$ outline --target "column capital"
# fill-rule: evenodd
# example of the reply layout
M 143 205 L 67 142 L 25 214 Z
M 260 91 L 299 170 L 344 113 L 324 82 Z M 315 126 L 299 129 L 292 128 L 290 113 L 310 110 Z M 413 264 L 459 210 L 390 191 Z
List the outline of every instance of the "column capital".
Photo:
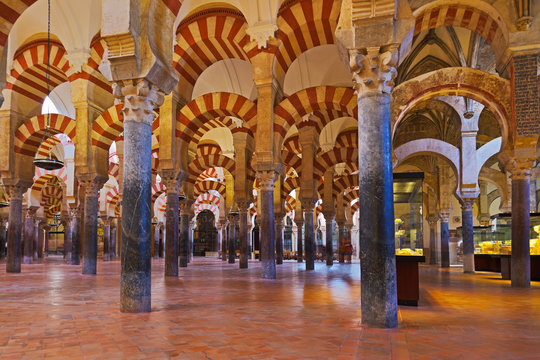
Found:
M 104 226 L 109 226 L 110 228 L 111 222 L 111 217 L 107 216 L 102 216 L 104 217 L 101 217 L 102 222 L 103 220 Z
M 179 181 L 177 177 L 166 177 L 162 176 L 161 180 L 163 184 L 164 184 L 166 189 L 166 193 L 169 193 L 178 194 L 181 186 L 181 181 Z
M 180 215 L 189 215 L 192 204 L 193 206 L 194 201 L 189 199 L 185 199 L 180 201 L 179 200 L 179 205 Z
M 12 200 L 22 200 L 23 195 L 32 184 L 31 182 L 27 181 L 15 181 L 11 182 L 4 178 L 3 182 L 6 190 L 9 195 L 9 199 Z
M 323 210 L 322 212 L 324 217 L 326 221 L 333 220 L 335 218 L 336 212 L 335 210 Z
M 64 215 L 62 218 L 62 222 L 63 222 L 65 227 L 71 226 L 73 222 L 74 218 L 72 215 Z
M 247 199 L 237 199 L 236 202 L 238 206 L 238 209 L 240 214 L 245 213 L 247 213 L 249 209 L 249 207 L 252 201 Z
M 430 226 L 436 225 L 436 224 L 440 217 L 434 216 L 436 215 L 430 215 L 432 216 L 428 216 L 426 219 L 428 222 Z M 446 221 L 448 221 L 449 214 L 446 214 Z
M 23 211 L 26 219 L 33 219 L 39 207 L 32 206 L 30 207 L 23 207 Z
M 260 184 L 260 190 L 263 191 L 273 191 L 274 187 L 274 184 L 276 180 L 277 174 L 274 170 L 263 170 L 261 171 L 257 171 L 257 176 L 259 180 Z
M 313 210 L 317 201 L 317 199 L 309 198 L 304 198 L 299 201 L 301 201 L 302 209 L 306 212 L 313 212 Z
M 141 122 L 151 126 L 155 116 L 153 110 L 159 107 L 164 102 L 164 95 L 158 87 L 145 79 L 135 79 L 133 80 L 126 80 L 117 82 L 112 84 L 113 94 L 115 97 L 115 103 L 120 103 L 124 105 L 122 112 L 124 115 L 124 121 Z
M 511 179 L 523 179 L 530 178 L 532 168 L 534 167 L 535 159 L 529 158 L 521 159 L 523 158 L 513 158 L 507 163 L 506 167 L 511 174 Z
M 102 187 L 105 182 L 106 181 L 95 179 L 97 178 L 91 179 L 80 179 L 79 177 L 79 181 L 84 188 L 85 196 L 86 197 L 97 197 L 99 191 Z
M 398 56 L 398 45 L 395 44 L 387 46 L 381 47 L 376 46 L 359 49 L 349 49 L 349 65 L 353 75 L 354 88 L 358 98 L 375 94 L 389 94 L 394 86 L 394 80 L 397 75 L 396 67 Z
M 473 206 L 476 200 L 476 198 L 462 198 L 461 197 L 460 202 L 462 209 L 462 211 L 472 211 Z

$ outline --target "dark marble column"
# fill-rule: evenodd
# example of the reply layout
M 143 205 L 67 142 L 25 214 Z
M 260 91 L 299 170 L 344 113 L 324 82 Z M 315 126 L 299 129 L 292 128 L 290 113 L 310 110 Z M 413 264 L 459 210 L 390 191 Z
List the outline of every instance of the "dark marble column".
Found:
M 230 264 L 234 264 L 235 262 L 236 246 L 235 248 L 236 238 L 236 233 L 237 217 L 238 217 L 236 213 L 229 213 L 228 218 L 229 222 L 228 231 L 228 263 Z
M 472 210 L 475 199 L 466 198 L 461 200 L 462 210 L 462 226 L 463 248 L 463 269 L 465 273 L 475 273 L 474 256 L 474 238 L 473 217 Z
M 259 237 L 261 253 L 262 267 L 262 278 L 269 279 L 276 279 L 275 248 L 275 236 L 274 213 L 274 187 L 275 175 L 273 171 L 259 171 L 257 175 L 260 181 L 261 212 L 260 217 L 260 228 Z
M 297 226 L 297 262 L 301 263 L 302 261 L 303 263 L 303 245 L 302 247 L 303 241 L 303 228 L 304 222 L 299 220 L 295 220 L 295 222 Z
M 338 228 L 338 237 L 339 235 L 338 244 L 338 260 L 341 264 L 345 262 L 345 258 L 344 251 L 345 242 L 346 230 L 344 221 L 339 221 L 337 222 Z
M 33 217 L 37 209 L 33 208 L 26 208 L 25 211 L 25 215 L 24 238 L 24 255 L 23 260 L 24 264 L 33 264 L 33 251 L 35 236 L 34 237 L 35 230 L 34 223 L 34 219 Z
M 359 187 L 360 229 L 361 298 L 362 323 L 369 326 L 389 328 L 397 327 L 397 297 L 394 229 L 393 188 L 390 104 L 389 86 L 391 80 L 383 78 L 383 75 L 391 79 L 393 69 L 390 63 L 383 68 L 379 67 L 385 55 L 380 55 L 378 50 L 368 49 L 368 53 L 364 58 L 366 63 L 360 71 L 360 79 L 356 82 L 358 98 L 358 130 Z
M 222 261 L 227 261 L 227 242 L 228 237 L 227 232 L 227 228 L 228 228 L 226 220 L 222 220 L 220 221 L 221 225 L 221 239 L 222 241 L 221 246 L 222 258 L 221 256 Z
M 33 219 L 34 223 L 34 228 L 33 249 L 33 261 L 37 263 L 39 256 L 38 251 L 39 253 L 39 237 L 40 233 L 39 228 L 39 224 L 41 220 L 38 218 L 34 217 Z
M 102 219 L 104 223 L 103 230 L 103 261 L 105 262 L 110 261 L 110 234 L 111 236 L 110 218 L 106 217 L 102 218 Z
M 335 215 L 335 212 L 324 212 L 324 214 L 326 222 L 326 265 L 328 266 L 332 266 L 333 264 L 333 223 Z
M 193 216 L 194 218 L 194 213 L 190 210 L 188 221 L 189 219 L 188 225 L 189 223 L 188 230 L 188 234 L 187 253 L 187 257 L 188 263 L 190 263 L 192 259 L 193 253 L 193 233 L 195 224 L 190 220 Z
M 152 122 L 154 118 L 153 109 L 157 107 L 159 102 L 163 100 L 154 86 L 144 80 L 140 80 L 135 84 L 122 86 L 122 92 L 124 99 L 124 141 L 122 211 L 122 244 L 121 267 L 120 296 L 120 311 L 132 313 L 151 312 L 151 249 L 152 245 L 151 232 L 152 206 L 151 198 L 152 186 Z
M 79 179 L 79 180 L 84 187 L 85 194 L 84 207 L 84 228 L 82 229 L 83 233 L 83 255 L 82 274 L 95 275 L 97 268 L 97 238 L 98 216 L 98 209 L 99 205 L 98 198 L 98 192 L 104 182 L 92 179 L 83 180 Z
M 178 277 L 178 243 L 179 221 L 179 199 L 178 191 L 179 183 L 174 174 L 166 178 L 162 175 L 162 179 L 167 189 L 166 217 L 165 244 L 165 276 L 172 277 Z
M 512 225 L 511 286 L 518 288 L 530 288 L 530 246 L 529 242 L 530 234 L 530 170 L 523 170 L 512 172 Z
M 274 218 L 275 225 L 276 229 L 276 245 L 275 243 L 276 249 L 276 264 L 282 264 L 284 255 L 283 250 L 283 233 L 282 229 L 283 215 L 281 214 L 276 214 Z
M 21 244 L 20 242 L 22 234 L 22 221 L 23 217 L 22 208 L 22 196 L 28 187 L 17 183 L 16 185 L 5 186 L 9 193 L 10 201 L 8 225 L 7 248 L 6 272 L 11 273 L 21 273 Z
M 67 264 L 72 264 L 72 260 L 73 254 L 72 256 L 73 246 L 73 236 L 74 216 L 63 216 L 64 228 L 64 259 Z
M 449 225 L 447 217 L 441 217 L 440 227 L 441 239 L 441 267 L 445 268 L 449 267 Z
M 153 257 L 154 259 L 158 259 L 159 257 L 159 251 L 160 231 L 160 224 L 155 224 L 154 227 L 154 240 L 153 253 Z
M 49 235 L 50 227 L 47 223 L 44 227 L 44 257 L 48 257 L 49 247 Z
M 436 264 L 437 260 L 436 247 L 436 227 L 438 219 L 436 216 L 428 216 L 427 219 L 429 226 L 430 236 L 429 240 L 430 244 L 429 264 L 434 265 L 432 264 Z
M 239 232 L 238 236 L 240 240 L 240 251 L 239 268 L 242 269 L 248 268 L 248 262 L 250 251 L 250 241 L 248 225 L 248 213 L 249 201 L 238 201 L 239 213 Z
M 45 224 L 46 224 L 44 220 L 39 221 L 38 230 L 38 249 L 37 247 L 38 254 L 38 258 L 43 258 L 44 256 L 44 228 Z
M 81 216 L 82 208 L 80 204 L 74 211 L 73 221 L 72 230 L 73 228 L 72 237 L 72 248 L 71 265 L 80 265 L 81 250 L 80 252 L 81 246 Z
M 179 267 L 188 267 L 189 257 L 189 209 L 191 205 L 188 200 L 182 200 L 180 203 L 180 225 L 179 254 Z
M 305 230 L 304 234 L 305 254 L 306 270 L 314 270 L 315 254 L 315 246 L 313 216 L 313 210 L 315 203 L 315 201 L 311 199 L 302 199 L 302 208 L 304 211 L 304 218 Z
M 0 221 L 0 260 L 4 260 L 6 251 L 7 231 L 7 227 L 8 219 L 3 217 Z
M 110 234 L 110 259 L 113 260 L 116 256 L 116 245 L 117 229 L 112 219 L 111 223 Z

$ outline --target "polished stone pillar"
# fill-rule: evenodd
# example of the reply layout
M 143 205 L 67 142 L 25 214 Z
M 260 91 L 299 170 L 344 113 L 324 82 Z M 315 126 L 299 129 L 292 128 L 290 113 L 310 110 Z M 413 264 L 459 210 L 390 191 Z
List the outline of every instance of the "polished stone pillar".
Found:
M 239 268 L 242 269 L 248 268 L 248 262 L 250 250 L 250 241 L 248 225 L 248 215 L 249 201 L 237 201 L 239 210 L 239 232 L 238 236 L 240 241 L 240 249 Z
M 38 261 L 39 255 L 39 239 L 40 233 L 39 228 L 39 224 L 41 220 L 38 218 L 34 217 L 34 228 L 33 249 L 33 260 L 34 262 Z
M 474 201 L 474 199 L 466 198 L 461 200 L 462 210 L 462 226 L 463 248 L 463 269 L 465 273 L 475 273 L 474 256 L 474 239 L 473 216 L 472 212 Z
M 450 213 L 440 213 L 440 220 L 441 249 L 441 267 L 446 268 L 450 266 L 449 247 L 449 219 Z
M 236 233 L 237 217 L 236 213 L 229 213 L 228 218 L 229 222 L 228 235 L 228 263 L 230 264 L 234 264 L 235 262 L 236 246 L 235 248 L 236 240 Z
M 178 277 L 178 254 L 179 210 L 179 183 L 174 174 L 170 174 L 165 178 L 162 173 L 162 178 L 167 190 L 166 216 L 165 245 L 165 276 L 172 277 Z
M 313 209 L 315 205 L 315 201 L 311 199 L 302 199 L 302 208 L 304 212 L 304 221 L 305 229 L 304 236 L 305 254 L 306 270 L 314 270 L 315 254 L 314 224 L 313 213 Z
M 154 259 L 158 259 L 159 257 L 159 251 L 160 231 L 160 224 L 155 224 L 154 227 L 154 238 L 153 253 L 153 257 Z
M 530 283 L 531 268 L 530 261 L 530 246 L 529 242 L 530 234 L 530 170 L 522 169 L 515 169 L 512 174 L 512 234 L 511 275 L 511 286 L 518 288 L 530 288 Z
M 103 261 L 105 262 L 110 261 L 110 238 L 111 232 L 110 223 L 111 219 L 107 217 L 103 217 L 105 218 L 102 218 L 104 224 L 103 229 Z
M 163 100 L 156 87 L 145 80 L 139 80 L 132 84 L 123 83 L 122 91 L 124 107 L 122 111 L 124 115 L 124 141 L 122 211 L 122 242 L 120 296 L 120 312 L 138 313 L 151 311 L 151 230 L 152 208 L 151 196 L 152 188 L 152 125 L 155 116 L 153 110 L 158 107 Z
M 44 226 L 44 257 L 48 257 L 49 247 L 49 235 L 50 237 L 49 230 L 50 232 L 50 227 L 48 224 Z
M 84 212 L 83 245 L 83 255 L 82 274 L 95 275 L 97 268 L 97 236 L 99 200 L 98 194 L 103 182 L 92 179 L 80 181 L 84 187 L 85 194 L 84 207 Z
M 188 263 L 190 263 L 192 259 L 193 253 L 193 235 L 195 224 L 194 222 L 190 221 L 188 223 L 189 225 L 188 230 L 187 257 Z M 194 213 L 190 210 L 189 217 L 190 218 L 194 217 Z
M 7 227 L 8 219 L 3 217 L 0 221 L 0 260 L 3 260 L 5 257 L 5 250 L 7 238 Z
M 41 220 L 38 227 L 38 258 L 44 258 L 44 235 L 45 221 Z
M 359 203 L 361 224 L 360 229 L 361 298 L 362 324 L 372 326 L 390 328 L 397 327 L 397 296 L 394 229 L 393 186 L 391 134 L 390 92 L 395 71 L 392 52 L 388 51 L 381 54 L 379 48 L 368 48 L 366 55 L 357 55 L 355 62 L 361 61 L 361 65 L 355 72 L 355 86 L 358 98 L 358 148 L 359 170 Z
M 326 266 L 332 266 L 333 264 L 333 223 L 335 215 L 335 212 L 331 212 L 325 211 L 324 215 L 326 222 Z
M 283 233 L 282 229 L 283 215 L 281 214 L 276 214 L 274 218 L 276 230 L 276 245 L 275 243 L 276 249 L 276 264 L 282 264 L 284 255 L 283 248 Z
M 82 208 L 79 204 L 79 207 L 75 208 L 74 211 L 73 221 L 72 228 L 73 229 L 72 234 L 72 248 L 71 265 L 80 265 L 81 251 L 81 216 Z
M 16 184 L 14 185 L 6 186 L 9 195 L 10 201 L 8 225 L 7 248 L 6 272 L 11 273 L 21 273 L 21 242 L 20 244 L 22 225 L 22 196 L 28 187 L 21 184 Z
M 346 230 L 344 221 L 339 221 L 337 222 L 338 228 L 338 237 L 339 235 L 338 244 L 338 260 L 341 265 L 345 262 L 345 256 L 344 251 L 346 234 Z
M 436 247 L 436 227 L 438 219 L 436 216 L 429 216 L 427 219 L 429 226 L 430 238 L 429 243 L 430 241 L 430 245 L 429 264 L 432 264 L 430 265 L 436 264 L 437 260 Z M 442 226 L 441 229 L 442 231 Z
M 274 213 L 274 187 L 275 175 L 273 171 L 259 171 L 257 175 L 260 181 L 260 190 L 261 206 L 259 239 L 260 243 L 262 266 L 262 278 L 269 279 L 276 279 L 275 248 L 275 236 Z
M 188 267 L 189 257 L 189 209 L 191 205 L 187 200 L 182 200 L 180 203 L 180 228 L 179 251 L 179 267 Z
M 226 220 L 220 220 L 221 228 L 221 240 L 222 238 L 221 249 L 222 255 L 221 257 L 222 261 L 227 261 L 227 242 L 228 237 L 227 232 L 227 228 L 228 228 Z
M 72 264 L 73 235 L 74 217 L 70 216 L 63 216 L 64 228 L 64 261 L 68 264 Z
M 110 257 L 112 261 L 116 256 L 116 242 L 117 232 L 115 224 L 111 222 L 110 237 Z
M 24 237 L 24 255 L 23 260 L 24 264 L 33 264 L 33 251 L 35 236 L 34 218 L 33 217 L 37 209 L 35 208 L 28 208 L 24 210 L 25 214 Z
M 297 226 L 297 262 L 301 263 L 302 261 L 303 263 L 303 228 L 304 222 L 299 220 L 296 220 L 295 222 Z

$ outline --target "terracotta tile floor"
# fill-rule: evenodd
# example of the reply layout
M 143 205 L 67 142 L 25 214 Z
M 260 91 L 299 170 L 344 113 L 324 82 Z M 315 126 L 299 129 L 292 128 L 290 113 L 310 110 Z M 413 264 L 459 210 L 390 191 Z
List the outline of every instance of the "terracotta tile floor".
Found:
M 0 359 L 35 359 L 46 358 L 85 359 L 353 359 L 540 359 L 540 283 L 533 283 L 531 290 L 517 290 L 509 288 L 509 282 L 496 279 L 494 274 L 484 273 L 465 275 L 458 269 L 442 270 L 425 266 L 421 270 L 421 302 L 418 308 L 400 307 L 400 327 L 395 330 L 364 328 L 360 325 L 359 265 L 336 265 L 329 269 L 323 263 L 317 263 L 315 272 L 305 273 L 303 265 L 292 262 L 278 266 L 278 281 L 259 279 L 259 261 L 250 262 L 250 269 L 244 270 L 217 260 L 195 259 L 179 278 L 167 279 L 163 278 L 163 260 L 153 260 L 153 311 L 148 314 L 123 314 L 119 312 L 119 261 L 98 264 L 98 276 L 82 276 L 79 266 L 68 266 L 51 257 L 44 264 L 23 265 L 22 274 L 5 274 L 5 264 L 0 264 Z

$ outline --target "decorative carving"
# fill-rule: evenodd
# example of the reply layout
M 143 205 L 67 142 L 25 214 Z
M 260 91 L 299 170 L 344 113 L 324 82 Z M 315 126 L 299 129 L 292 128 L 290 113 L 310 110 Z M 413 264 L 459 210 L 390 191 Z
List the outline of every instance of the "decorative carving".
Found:
M 307 213 L 309 212 L 313 212 L 317 199 L 305 198 L 306 199 L 301 199 L 301 204 L 303 211 Z
M 274 184 L 276 180 L 276 172 L 272 170 L 265 170 L 261 171 L 258 171 L 257 174 L 258 179 L 259 177 L 260 185 L 260 190 L 263 191 L 273 191 L 274 189 Z
M 437 222 L 439 219 L 439 217 L 432 215 L 433 216 L 428 216 L 426 219 L 428 222 L 430 226 L 435 226 Z M 446 214 L 446 221 L 448 221 L 448 214 Z
M 462 211 L 472 211 L 473 206 L 475 201 L 476 201 L 476 198 L 461 198 L 460 201 L 462 207 Z
M 186 199 L 181 201 L 180 200 L 179 205 L 180 215 L 189 215 L 190 213 L 191 208 L 194 202 L 193 200 Z
M 354 87 L 358 97 L 366 96 L 371 93 L 385 93 L 389 94 L 394 86 L 394 80 L 397 75 L 397 71 L 395 67 L 397 63 L 397 46 L 393 46 L 381 52 L 382 48 L 376 47 L 369 47 L 362 51 L 355 49 L 349 51 L 350 68 L 353 72 L 353 77 Z
M 510 171 L 512 179 L 523 179 L 530 178 L 531 175 L 531 171 L 534 166 L 534 159 L 514 159 L 509 160 L 505 165 L 505 170 Z
M 100 179 L 88 179 L 86 180 L 79 180 L 79 181 L 84 188 L 85 196 L 86 197 L 98 197 L 99 190 L 101 189 L 105 182 L 106 181 L 104 181 Z
M 116 103 L 123 103 L 124 107 L 122 111 L 124 115 L 124 121 L 132 121 L 145 123 L 151 126 L 155 116 L 153 110 L 161 105 L 164 100 L 164 96 L 157 86 L 144 79 L 139 79 L 135 81 L 126 81 L 117 83 L 113 83 L 113 93 L 116 99 Z
M 162 172 L 162 176 L 161 180 L 165 186 L 167 194 L 168 193 L 178 194 L 179 192 L 180 187 L 181 183 L 174 175 L 175 174 L 166 173 Z
M 258 25 L 250 27 L 246 29 L 246 33 L 250 36 L 251 41 L 257 42 L 258 49 L 266 48 L 269 40 L 274 37 L 275 32 L 279 28 L 274 24 L 264 24 L 262 25 Z
M 22 196 L 26 191 L 28 187 L 28 186 L 18 183 L 19 184 L 11 185 L 7 185 L 6 188 L 9 195 L 10 201 L 13 200 L 22 200 Z

